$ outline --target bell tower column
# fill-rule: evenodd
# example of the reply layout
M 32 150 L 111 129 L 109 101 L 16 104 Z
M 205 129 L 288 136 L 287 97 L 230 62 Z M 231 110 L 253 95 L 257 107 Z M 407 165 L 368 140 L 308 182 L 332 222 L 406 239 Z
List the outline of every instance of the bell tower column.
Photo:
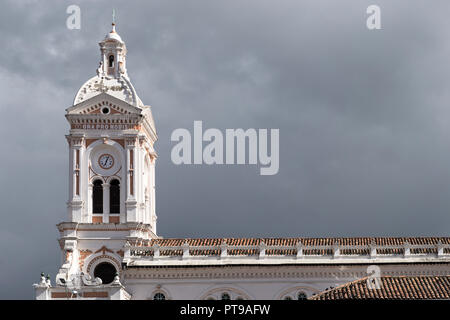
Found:
M 88 203 L 87 208 L 86 216 L 84 222 L 87 223 L 92 223 L 92 214 L 88 214 L 93 212 L 93 203 L 92 199 L 93 193 L 93 186 L 92 182 L 88 182 L 88 189 L 87 196 L 88 198 L 87 205 Z
M 126 220 L 128 222 L 138 222 L 137 209 L 137 205 L 136 192 L 137 194 L 136 185 L 136 177 L 137 139 L 137 135 L 128 135 L 125 139 L 126 143 L 126 147 L 127 179 L 127 187 L 126 210 L 127 215 Z
M 152 227 L 152 231 L 156 234 L 156 224 L 157 216 L 156 218 L 155 201 L 156 200 L 155 193 L 155 165 L 156 157 L 157 157 L 155 152 L 153 152 L 151 156 L 150 171 L 150 221 L 149 221 Z
M 82 166 L 82 162 L 84 147 L 84 134 L 77 135 L 70 135 L 66 136 L 69 146 L 70 155 L 69 156 L 69 169 L 70 173 L 69 178 L 69 195 L 68 206 L 69 216 L 72 222 L 82 222 L 83 216 L 82 218 L 83 213 L 84 203 L 82 196 L 82 177 L 83 171 L 81 170 Z
M 109 222 L 110 212 L 110 184 L 108 183 L 104 183 L 102 184 L 103 192 L 103 221 L 104 223 L 108 223 Z

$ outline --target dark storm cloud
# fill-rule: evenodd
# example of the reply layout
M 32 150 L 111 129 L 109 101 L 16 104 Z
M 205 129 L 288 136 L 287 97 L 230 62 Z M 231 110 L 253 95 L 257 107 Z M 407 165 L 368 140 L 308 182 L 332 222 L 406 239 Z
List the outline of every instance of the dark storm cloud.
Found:
M 0 25 L 3 48 L 0 52 L 0 95 L 2 147 L 1 168 L 2 222 L 0 226 L 0 271 L 1 298 L 32 298 L 31 284 L 38 280 L 40 270 L 55 274 L 60 261 L 55 224 L 66 219 L 67 181 L 67 147 L 64 136 L 69 130 L 63 115 L 82 83 L 95 74 L 99 59 L 98 43 L 109 30 L 112 6 L 118 10 L 117 29 L 128 46 L 128 71 L 141 99 L 152 106 L 158 132 L 157 195 L 158 233 L 164 237 L 269 236 L 447 235 L 450 222 L 450 135 L 449 88 L 450 26 L 446 13 L 450 7 L 449 1 L 434 1 L 431 7 L 427 1 L 221 1 L 192 0 L 139 2 L 91 1 L 79 2 L 82 18 L 81 30 L 68 30 L 65 25 L 69 1 L 5 1 L 0 12 Z M 256 166 L 174 166 L 170 160 L 170 133 L 177 128 L 192 128 L 193 120 L 203 120 L 204 128 L 280 128 L 280 172 L 274 176 L 260 176 Z M 365 27 L 366 9 L 371 4 L 381 5 L 383 30 L 370 31 Z

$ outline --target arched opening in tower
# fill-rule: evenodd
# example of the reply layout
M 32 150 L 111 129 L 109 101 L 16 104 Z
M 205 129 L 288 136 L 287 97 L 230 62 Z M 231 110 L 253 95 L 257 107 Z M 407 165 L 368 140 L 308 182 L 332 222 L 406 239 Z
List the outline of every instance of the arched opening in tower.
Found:
M 102 181 L 100 180 L 95 180 L 93 184 L 93 214 L 102 214 L 103 212 L 103 194 Z
M 110 186 L 110 213 L 113 214 L 120 214 L 120 184 L 119 180 L 115 179 L 111 181 Z

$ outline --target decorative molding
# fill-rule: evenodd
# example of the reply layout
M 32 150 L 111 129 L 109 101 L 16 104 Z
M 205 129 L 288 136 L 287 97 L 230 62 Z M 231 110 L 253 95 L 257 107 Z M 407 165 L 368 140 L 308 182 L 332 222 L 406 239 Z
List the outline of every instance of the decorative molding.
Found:
M 151 224 L 129 223 L 123 223 L 119 225 L 112 223 L 104 223 L 96 225 L 89 223 L 81 223 L 63 222 L 57 225 L 58 229 L 61 233 L 68 231 L 132 231 L 147 232 L 153 234 L 151 230 Z M 152 238 L 157 238 L 155 234 Z
M 161 285 L 157 285 L 155 290 L 153 290 L 151 294 L 148 296 L 147 300 L 155 300 L 152 298 L 156 295 L 154 294 L 160 293 L 164 294 L 166 300 L 172 300 L 172 298 L 168 291 L 164 289 L 163 289 Z
M 288 295 L 290 296 L 294 293 L 298 294 L 301 291 L 305 292 L 303 291 L 311 292 L 313 296 L 314 295 L 319 293 L 323 291 L 322 289 L 309 286 L 305 285 L 297 285 L 293 286 L 289 286 L 280 292 L 276 294 L 275 293 L 274 299 L 276 300 L 280 300 L 284 298 L 284 297 Z M 298 298 L 294 297 L 295 301 Z
M 111 255 L 106 254 L 102 254 L 92 258 L 89 262 L 87 266 L 86 271 L 88 274 L 92 274 L 93 270 L 98 263 L 107 262 L 112 263 L 116 268 L 117 271 L 120 275 L 121 271 L 121 265 L 119 261 L 114 257 Z
M 253 298 L 246 292 L 241 288 L 232 287 L 228 286 L 224 286 L 216 285 L 213 289 L 209 288 L 196 299 L 194 300 L 204 300 L 208 298 L 208 297 L 215 296 L 218 294 L 228 293 L 232 293 L 234 297 L 230 297 L 234 300 L 233 298 L 240 297 L 245 300 L 253 300 Z
M 66 135 L 66 139 L 68 142 L 70 147 L 73 148 L 79 148 L 83 147 L 85 143 L 85 139 L 84 134 L 80 135 L 76 135 L 72 134 L 70 135 Z
M 94 252 L 97 253 L 102 252 L 104 254 L 107 252 L 114 253 L 114 251 L 113 251 L 110 249 L 109 249 L 104 245 L 98 250 Z
M 319 279 L 323 280 L 338 279 L 345 281 L 349 279 L 357 279 L 367 276 L 366 267 L 357 265 L 350 267 L 346 266 L 346 270 L 341 270 L 341 266 L 314 266 L 302 267 L 303 271 L 297 266 L 250 266 L 202 267 L 190 268 L 186 269 L 182 268 L 162 268 L 141 269 L 129 268 L 124 271 L 124 276 L 127 280 L 150 279 L 245 279 Z M 406 263 L 401 265 L 401 270 L 397 271 L 395 267 L 383 266 L 383 275 L 447 275 L 450 264 L 446 264 L 445 267 L 438 265 L 434 267 L 429 265 L 424 269 L 422 264 L 419 269 L 418 265 L 413 265 Z M 229 269 L 224 272 L 223 268 Z
M 127 136 L 124 140 L 125 140 L 125 143 L 126 147 L 135 147 L 137 143 L 137 136 L 135 135 L 130 136 L 132 137 Z

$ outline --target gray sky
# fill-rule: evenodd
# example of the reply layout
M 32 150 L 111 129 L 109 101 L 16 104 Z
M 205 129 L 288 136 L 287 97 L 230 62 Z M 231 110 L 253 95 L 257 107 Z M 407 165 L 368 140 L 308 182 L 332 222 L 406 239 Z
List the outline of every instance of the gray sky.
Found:
M 41 270 L 51 274 L 53 283 L 60 260 L 55 224 L 66 219 L 68 152 L 65 137 L 69 129 L 64 114 L 80 86 L 95 73 L 99 59 L 98 43 L 110 29 L 112 7 L 117 8 L 117 30 L 128 47 L 127 69 L 132 81 L 144 103 L 152 105 L 159 136 L 156 185 L 158 232 L 163 237 L 356 236 L 447 236 L 450 224 L 450 26 L 449 1 L 377 0 L 307 0 L 228 0 L 76 1 L 3 1 L 0 13 L 0 27 L 3 47 L 0 53 L 0 133 L 3 137 L 0 176 L 2 222 L 0 228 L 0 298 L 33 298 L 32 283 L 38 281 Z M 280 170 L 276 176 L 260 176 L 257 166 L 174 166 L 170 159 L 170 135 L 176 127 L 192 130 L 193 120 L 202 120 L 204 128 L 280 128 Z M 375 3 L 381 7 L 382 30 L 370 31 L 366 28 L 366 7 Z M 81 6 L 81 30 L 68 30 L 66 9 L 71 3 Z

